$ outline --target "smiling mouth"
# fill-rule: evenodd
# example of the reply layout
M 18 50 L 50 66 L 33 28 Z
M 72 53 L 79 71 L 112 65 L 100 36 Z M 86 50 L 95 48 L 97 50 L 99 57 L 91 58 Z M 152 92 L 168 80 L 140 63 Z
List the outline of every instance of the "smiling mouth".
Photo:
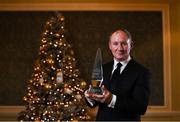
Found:
M 121 55 L 125 54 L 123 53 L 125 52 L 119 52 L 115 54 Z

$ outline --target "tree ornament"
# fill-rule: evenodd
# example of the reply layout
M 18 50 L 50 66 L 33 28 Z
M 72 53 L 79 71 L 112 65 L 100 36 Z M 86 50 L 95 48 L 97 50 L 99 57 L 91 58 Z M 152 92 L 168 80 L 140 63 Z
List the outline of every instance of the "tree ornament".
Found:
M 58 84 L 63 83 L 63 74 L 61 69 L 57 69 L 56 82 Z
M 82 89 L 85 89 L 87 85 L 88 84 L 84 81 L 81 81 L 80 86 Z

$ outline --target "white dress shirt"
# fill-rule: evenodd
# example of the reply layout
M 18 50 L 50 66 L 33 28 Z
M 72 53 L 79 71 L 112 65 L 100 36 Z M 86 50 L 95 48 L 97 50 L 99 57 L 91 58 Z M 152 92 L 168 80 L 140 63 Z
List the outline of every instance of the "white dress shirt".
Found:
M 126 60 L 122 61 L 120 61 L 120 62 L 122 65 L 120 71 L 120 75 L 128 63 L 131 59 L 130 55 Z M 113 94 L 112 100 L 111 101 L 109 105 L 107 106 L 113 108 L 114 108 L 116 102 L 117 96 Z M 117 68 L 117 64 L 120 63 L 114 59 L 114 63 L 112 73 L 113 74 L 114 70 Z M 112 76 L 112 75 L 111 75 L 111 76 Z

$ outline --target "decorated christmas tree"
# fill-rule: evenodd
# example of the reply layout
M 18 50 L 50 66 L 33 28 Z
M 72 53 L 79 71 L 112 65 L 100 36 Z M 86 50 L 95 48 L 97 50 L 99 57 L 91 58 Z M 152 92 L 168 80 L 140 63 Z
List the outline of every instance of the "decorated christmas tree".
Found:
M 57 14 L 57 16 L 49 19 L 46 23 L 44 28 L 44 32 L 42 34 L 42 40 L 41 38 L 39 53 L 34 66 L 34 71 L 31 78 L 28 82 L 27 93 L 23 99 L 26 104 L 26 109 L 19 113 L 18 120 L 29 121 L 81 121 L 90 119 L 87 113 L 86 108 L 86 104 L 84 98 L 84 90 L 86 87 L 86 82 L 80 78 L 80 71 L 76 67 L 76 60 L 74 56 L 74 52 L 71 45 L 66 39 L 65 18 L 61 14 Z

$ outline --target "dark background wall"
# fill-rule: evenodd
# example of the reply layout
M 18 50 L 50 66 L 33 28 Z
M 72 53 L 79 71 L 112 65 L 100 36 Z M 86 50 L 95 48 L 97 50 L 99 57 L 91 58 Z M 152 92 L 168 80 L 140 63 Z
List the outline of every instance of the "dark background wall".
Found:
M 65 17 L 66 26 L 67 32 L 67 40 L 70 42 L 74 49 L 77 61 L 77 65 L 81 72 L 82 78 L 89 82 L 96 52 L 97 48 L 100 47 L 102 52 L 103 62 L 106 62 L 112 59 L 111 53 L 109 51 L 108 46 L 108 42 L 109 34 L 116 29 L 120 27 L 125 28 L 131 32 L 134 42 L 134 48 L 132 54 L 134 58 L 147 67 L 151 70 L 152 74 L 152 91 L 150 103 L 152 105 L 164 105 L 163 86 L 163 53 L 162 24 L 162 12 L 127 12 L 111 11 L 113 12 L 93 11 L 89 12 L 85 11 L 79 11 L 69 12 L 64 11 L 62 12 Z M 33 69 L 34 61 L 38 54 L 39 44 L 45 23 L 50 17 L 55 16 L 55 12 L 27 11 L 18 11 L 14 12 L 0 12 L 0 105 L 23 105 L 22 98 L 26 92 L 27 86 L 26 81 L 30 79 Z

